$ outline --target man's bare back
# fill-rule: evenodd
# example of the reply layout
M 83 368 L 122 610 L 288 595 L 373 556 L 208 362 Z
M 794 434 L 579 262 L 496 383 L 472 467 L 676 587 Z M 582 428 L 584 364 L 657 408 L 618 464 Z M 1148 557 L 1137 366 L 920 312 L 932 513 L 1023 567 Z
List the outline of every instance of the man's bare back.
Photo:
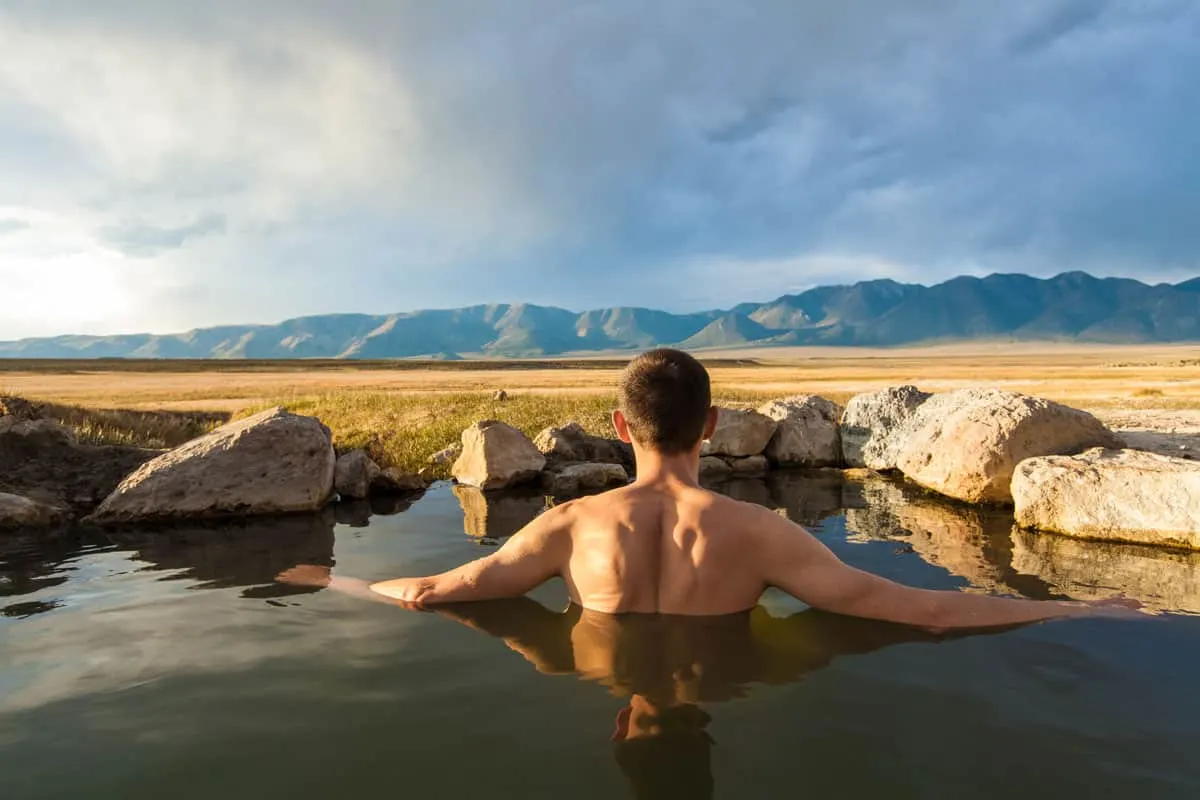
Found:
M 636 484 L 566 504 L 560 513 L 565 522 L 557 534 L 569 538 L 570 544 L 562 574 L 573 602 L 589 610 L 611 613 L 726 614 L 753 608 L 767 585 L 753 557 L 755 508 L 698 487 L 672 482 L 649 485 Z

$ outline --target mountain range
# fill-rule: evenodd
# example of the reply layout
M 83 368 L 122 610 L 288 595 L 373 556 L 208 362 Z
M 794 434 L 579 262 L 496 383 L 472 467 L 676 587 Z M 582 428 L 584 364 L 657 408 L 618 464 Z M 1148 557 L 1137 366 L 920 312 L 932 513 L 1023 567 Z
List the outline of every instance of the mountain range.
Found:
M 581 312 L 528 304 L 492 304 L 445 310 L 424 310 L 383 315 L 337 314 L 302 317 L 271 325 L 220 326 L 164 335 L 63 336 L 0 342 L 0 358 L 396 358 L 531 357 L 646 348 L 668 344 L 690 349 L 785 345 L 884 346 L 978 339 L 1046 340 L 1127 343 L 1200 341 L 1200 277 L 1176 284 L 1151 285 L 1132 279 L 1096 277 L 1071 271 L 1045 280 L 1015 273 L 955 278 L 933 286 L 874 280 L 847 285 L 820 287 L 763 303 L 745 302 L 730 309 L 678 314 L 645 308 L 618 307 Z

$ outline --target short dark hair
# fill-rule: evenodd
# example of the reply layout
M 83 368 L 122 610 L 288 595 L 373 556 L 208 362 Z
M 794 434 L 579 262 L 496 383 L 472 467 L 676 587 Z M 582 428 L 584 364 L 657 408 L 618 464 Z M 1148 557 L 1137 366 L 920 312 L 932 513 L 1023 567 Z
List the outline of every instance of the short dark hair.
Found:
M 703 435 L 711 400 L 709 375 L 699 360 L 681 351 L 662 348 L 649 351 L 632 360 L 623 371 L 619 383 L 619 406 L 628 423 L 631 434 L 638 444 L 665 454 L 685 453 L 698 443 Z

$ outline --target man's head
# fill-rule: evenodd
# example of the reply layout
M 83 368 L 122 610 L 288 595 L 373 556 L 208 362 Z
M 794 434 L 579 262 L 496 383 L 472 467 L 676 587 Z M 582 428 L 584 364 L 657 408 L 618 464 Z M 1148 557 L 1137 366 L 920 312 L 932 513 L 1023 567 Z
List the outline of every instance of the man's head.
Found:
M 614 423 L 622 438 L 630 438 L 639 446 L 667 455 L 687 453 L 709 434 L 715 422 L 715 413 L 712 409 L 709 377 L 704 367 L 693 357 L 681 351 L 669 349 L 657 349 L 642 354 L 629 363 L 621 375 L 618 392 L 619 409 L 614 415 Z

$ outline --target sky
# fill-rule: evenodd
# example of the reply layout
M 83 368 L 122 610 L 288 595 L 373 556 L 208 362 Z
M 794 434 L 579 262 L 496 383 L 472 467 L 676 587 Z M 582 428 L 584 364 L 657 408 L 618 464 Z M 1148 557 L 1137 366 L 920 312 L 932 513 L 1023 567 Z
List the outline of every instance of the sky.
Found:
M 817 285 L 883 277 L 929 284 L 960 274 L 1088 272 L 1174 282 L 1200 274 L 1200 7 L 1190 0 L 1028 0 L 1017 2 L 878 0 L 638 0 L 338 0 L 0 0 L 0 339 L 68 333 L 162 332 L 331 312 L 388 312 L 489 302 L 531 302 L 577 309 L 636 304 L 681 312 L 771 298 Z

